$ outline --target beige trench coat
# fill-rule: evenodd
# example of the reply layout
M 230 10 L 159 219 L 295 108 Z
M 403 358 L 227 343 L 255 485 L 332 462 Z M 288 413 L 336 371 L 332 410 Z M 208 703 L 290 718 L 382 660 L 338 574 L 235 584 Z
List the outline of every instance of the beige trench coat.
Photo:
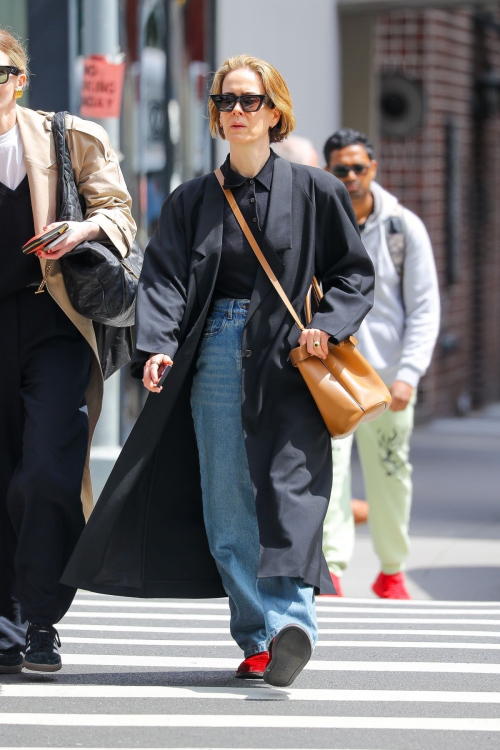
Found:
M 68 115 L 66 124 L 68 145 L 70 149 L 76 184 L 85 199 L 87 210 L 85 218 L 97 223 L 125 258 L 128 253 L 136 233 L 136 226 L 131 214 L 131 198 L 127 190 L 116 155 L 112 149 L 108 136 L 104 129 L 95 123 Z M 43 228 L 56 220 L 57 167 L 54 142 L 51 130 L 51 120 L 53 113 L 37 112 L 17 105 L 17 121 L 24 150 L 36 234 L 43 232 Z M 87 519 L 93 508 L 92 492 L 89 462 L 91 440 L 100 414 L 103 394 L 103 382 L 92 322 L 75 311 L 68 298 L 58 260 L 55 260 L 47 284 L 49 293 L 86 339 L 94 352 L 91 367 L 91 379 L 86 395 L 89 418 L 89 444 L 82 486 L 82 501 L 85 515 Z M 45 260 L 41 259 L 42 273 L 45 269 Z

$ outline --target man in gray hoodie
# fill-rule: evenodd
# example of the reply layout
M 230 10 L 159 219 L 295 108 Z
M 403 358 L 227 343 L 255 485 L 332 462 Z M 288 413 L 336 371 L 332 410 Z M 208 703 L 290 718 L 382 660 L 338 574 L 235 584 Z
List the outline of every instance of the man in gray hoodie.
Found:
M 411 467 L 409 460 L 409 442 L 413 427 L 417 385 L 429 365 L 439 329 L 440 308 L 438 283 L 431 243 L 423 222 L 413 213 L 399 204 L 397 199 L 375 182 L 377 167 L 372 146 L 366 135 L 350 129 L 341 129 L 329 138 L 324 147 L 326 169 L 343 181 L 350 195 L 364 244 L 375 267 L 375 298 L 373 308 L 363 322 L 357 334 L 359 350 L 376 370 L 390 389 L 392 396 L 392 408 L 375 421 L 360 426 L 355 434 L 364 478 L 369 509 L 369 525 L 375 549 L 381 564 L 381 571 L 372 588 L 380 598 L 410 599 L 403 572 L 409 549 L 408 531 L 412 496 Z M 352 555 L 354 540 L 354 525 L 351 508 L 351 487 L 350 464 L 352 438 L 333 442 L 334 475 L 331 499 L 324 527 L 323 548 L 338 595 L 342 596 L 341 577 Z

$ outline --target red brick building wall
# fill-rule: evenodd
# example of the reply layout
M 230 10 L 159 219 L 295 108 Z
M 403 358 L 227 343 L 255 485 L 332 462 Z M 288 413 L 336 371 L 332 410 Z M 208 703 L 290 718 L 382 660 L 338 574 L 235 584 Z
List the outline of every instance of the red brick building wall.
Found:
M 432 240 L 440 282 L 442 309 L 442 327 L 432 366 L 421 384 L 421 409 L 430 414 L 452 414 L 471 403 L 476 406 L 500 398 L 500 112 L 483 121 L 482 147 L 478 148 L 475 140 L 474 99 L 476 71 L 485 61 L 479 60 L 473 12 L 469 10 L 392 12 L 378 17 L 376 26 L 375 63 L 377 74 L 399 72 L 421 83 L 425 107 L 422 127 L 410 137 L 396 138 L 381 135 L 376 146 L 380 166 L 378 181 L 424 220 Z M 455 237 L 456 277 L 450 284 L 447 249 L 450 232 L 447 226 L 447 208 L 449 204 L 450 174 L 456 189 L 455 212 L 451 233 Z M 483 40 L 494 73 L 500 76 L 500 37 L 492 30 L 485 30 Z M 451 127 L 454 133 L 455 149 L 451 167 L 447 153 L 447 133 Z M 484 197 L 476 188 L 478 174 L 484 181 Z M 479 196 L 481 203 L 480 210 L 474 211 Z M 482 218 L 478 232 L 477 215 Z M 479 237 L 481 250 L 477 252 Z

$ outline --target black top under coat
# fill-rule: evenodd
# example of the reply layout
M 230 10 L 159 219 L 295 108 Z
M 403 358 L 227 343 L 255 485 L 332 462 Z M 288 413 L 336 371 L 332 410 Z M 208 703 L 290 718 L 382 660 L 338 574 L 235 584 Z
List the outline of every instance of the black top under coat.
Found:
M 252 294 L 259 263 L 240 227 L 229 205 L 226 200 L 224 211 L 222 252 L 215 290 L 214 299 L 250 299 Z M 271 149 L 270 156 L 258 175 L 253 178 L 244 177 L 231 168 L 229 155 L 221 168 L 224 178 L 224 187 L 230 188 L 238 205 L 258 244 L 262 246 L 264 231 L 273 176 L 275 155 Z
M 14 190 L 0 183 L 0 232 L 3 264 L 0 280 L 0 299 L 31 285 L 41 281 L 42 275 L 39 259 L 36 254 L 24 255 L 21 248 L 35 233 L 30 191 L 28 177 L 26 176 Z

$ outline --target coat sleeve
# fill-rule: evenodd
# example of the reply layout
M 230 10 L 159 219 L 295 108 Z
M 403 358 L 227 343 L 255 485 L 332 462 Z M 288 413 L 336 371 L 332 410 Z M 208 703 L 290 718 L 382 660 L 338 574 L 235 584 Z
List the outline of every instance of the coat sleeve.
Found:
M 105 130 L 96 123 L 71 116 L 67 121 L 68 144 L 70 148 L 76 183 L 80 194 L 84 197 L 87 208 L 85 219 L 97 223 L 113 244 L 125 258 L 128 254 L 136 233 L 136 225 L 131 213 L 132 200 L 128 191 L 115 153 Z
M 178 336 L 186 305 L 189 270 L 189 254 L 181 191 L 182 185 L 168 197 L 163 206 L 158 227 L 145 252 L 144 262 L 138 288 L 136 314 L 136 347 L 131 365 L 131 372 L 134 377 L 141 378 L 144 364 L 151 354 L 163 353 L 174 359 L 178 346 Z
M 356 332 L 373 305 L 374 273 L 373 265 L 361 241 L 356 219 L 348 193 L 342 183 L 326 173 L 321 173 L 315 183 L 316 221 L 316 273 L 322 283 L 324 296 L 317 311 L 308 327 L 322 330 L 330 334 L 334 342 L 338 343 Z

